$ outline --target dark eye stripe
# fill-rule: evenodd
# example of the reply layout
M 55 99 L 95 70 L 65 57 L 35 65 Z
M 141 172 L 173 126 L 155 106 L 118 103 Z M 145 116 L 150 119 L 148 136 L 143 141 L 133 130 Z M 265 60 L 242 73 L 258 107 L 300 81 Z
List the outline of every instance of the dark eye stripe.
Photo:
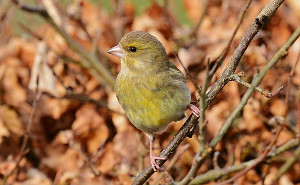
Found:
M 131 52 L 136 52 L 137 48 L 133 46 L 131 46 L 127 49 Z

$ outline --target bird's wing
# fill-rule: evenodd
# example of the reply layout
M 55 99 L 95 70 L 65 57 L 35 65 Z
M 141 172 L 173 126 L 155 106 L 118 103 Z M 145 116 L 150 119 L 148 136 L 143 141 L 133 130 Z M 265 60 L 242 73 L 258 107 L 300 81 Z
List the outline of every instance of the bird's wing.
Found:
M 172 75 L 173 79 L 177 79 L 181 81 L 186 82 L 186 78 L 185 78 L 183 73 L 179 70 L 173 62 L 170 62 L 170 68 L 169 66 L 171 77 Z

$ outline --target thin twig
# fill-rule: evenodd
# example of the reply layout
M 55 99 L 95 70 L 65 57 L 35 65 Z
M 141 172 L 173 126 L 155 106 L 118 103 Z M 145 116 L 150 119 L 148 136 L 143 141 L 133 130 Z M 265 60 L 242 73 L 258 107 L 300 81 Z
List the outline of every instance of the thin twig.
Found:
M 74 91 L 67 89 L 66 94 L 63 98 L 67 99 L 71 99 L 76 100 L 82 103 L 91 103 L 97 105 L 99 107 L 103 107 L 110 111 L 118 114 L 121 115 L 125 116 L 125 114 L 120 112 L 121 111 L 114 110 L 109 107 L 107 102 L 99 100 L 94 99 L 86 95 L 74 92 Z
M 200 175 L 193 179 L 189 184 L 190 185 L 196 185 L 208 183 L 214 180 L 217 180 L 224 176 L 230 175 L 230 174 L 244 169 L 250 166 L 255 163 L 259 159 L 257 158 L 249 161 L 245 162 L 235 165 L 230 166 L 225 168 L 219 169 L 215 169 L 207 171 L 207 172 Z M 286 143 L 280 147 L 269 153 L 265 161 L 269 159 L 271 160 L 273 158 L 279 155 L 284 152 L 292 149 L 298 146 L 299 146 L 299 139 L 293 139 L 291 140 L 290 140 Z
M 253 38 L 254 38 L 262 27 L 273 15 L 279 7 L 283 2 L 285 0 L 272 0 L 268 2 L 268 3 L 254 20 L 247 33 L 242 39 L 234 53 L 225 69 L 220 77 L 207 94 L 207 105 L 209 105 L 216 96 L 229 81 L 228 77 L 232 75 L 235 71 L 237 67 L 240 62 L 240 60 L 248 47 Z
M 36 84 L 36 88 L 33 95 L 34 99 L 33 98 L 32 108 L 28 119 L 27 126 L 25 131 L 24 138 L 22 142 L 20 152 L 16 160 L 16 163 L 14 167 L 8 174 L 3 177 L 3 181 L 2 185 L 6 185 L 7 181 L 8 178 L 17 170 L 22 159 L 29 151 L 29 150 L 27 147 L 29 140 L 33 122 L 33 118 L 35 114 L 37 105 L 39 100 L 41 96 L 39 89 L 39 77 L 37 77 Z
M 97 35 L 95 39 L 94 38 L 92 44 L 92 48 L 91 52 L 93 55 L 97 55 L 98 51 L 99 51 L 98 46 L 98 44 L 103 32 L 104 31 L 100 30 L 97 32 Z
M 60 27 L 63 27 L 64 26 L 62 17 L 61 16 L 58 11 L 58 10 L 53 1 L 54 0 L 42 0 L 42 2 L 45 8 L 55 23 L 56 24 Z
M 218 57 L 211 63 L 214 63 L 214 66 L 209 70 L 208 77 L 207 76 L 209 83 L 216 72 L 217 70 L 222 64 L 229 51 L 231 45 L 236 34 L 242 23 L 249 8 L 252 1 L 253 0 L 248 0 L 246 7 L 244 9 L 241 14 L 239 18 L 239 21 L 234 30 L 226 46 L 219 57 Z
M 298 55 L 295 62 L 289 75 L 287 87 L 285 101 L 285 106 L 284 115 L 282 116 L 286 117 L 287 115 L 289 103 L 289 99 L 290 95 L 291 84 L 292 78 L 293 78 L 295 74 L 295 70 L 297 65 L 300 60 L 300 52 L 299 50 Z
M 125 23 L 124 19 L 125 11 L 124 13 L 125 1 L 123 0 L 116 0 L 116 7 L 118 19 L 117 18 L 118 22 L 118 26 L 117 29 L 114 30 L 118 33 L 116 33 L 118 39 L 120 39 L 124 34 L 125 28 L 124 30 Z
M 286 56 L 287 51 L 298 38 L 300 35 L 300 27 L 298 27 L 298 28 L 290 37 L 286 42 L 276 53 L 273 57 L 259 73 L 255 75 L 253 80 L 252 81 L 251 85 L 245 93 L 241 100 L 240 104 L 239 104 L 229 117 L 224 124 L 216 137 L 211 141 L 210 145 L 211 147 L 215 147 L 231 126 L 232 123 L 235 118 L 246 104 L 251 95 L 255 89 L 255 87 L 257 87 L 271 67 L 273 67 L 282 57 Z
M 262 27 L 272 16 L 283 2 L 283 0 L 271 0 L 259 14 L 250 28 L 246 36 L 242 40 L 235 52 L 231 60 L 222 75 L 220 79 L 214 84 L 212 88 L 207 94 L 206 105 L 208 106 L 221 90 L 228 82 L 226 78 L 233 74 L 239 63 L 242 56 L 249 45 L 251 41 L 258 32 Z M 193 126 L 197 124 L 197 118 L 193 115 L 188 118 L 184 124 L 174 137 L 167 147 L 161 152 L 160 156 L 168 159 L 178 146 L 184 139 L 188 134 L 193 127 Z M 150 164 L 148 167 L 144 169 L 141 173 L 138 174 L 133 183 L 133 185 L 144 184 L 154 172 Z M 221 130 L 217 139 L 212 143 L 211 143 L 213 147 L 209 147 L 201 158 L 205 159 L 208 157 L 212 150 L 224 135 L 224 130 Z M 161 165 L 166 161 L 157 160 L 158 164 Z M 255 89 L 249 88 L 251 89 L 249 97 Z M 293 35 L 291 38 L 295 39 Z M 236 114 L 232 117 L 235 118 Z M 281 57 L 276 56 L 280 59 Z M 247 97 L 245 102 L 247 102 Z M 239 111 L 236 112 L 239 113 Z
M 224 185 L 232 182 L 236 180 L 248 172 L 263 161 L 263 160 L 267 158 L 268 155 L 272 148 L 275 144 L 284 126 L 284 124 L 281 124 L 281 125 L 277 131 L 271 142 L 260 157 L 251 165 L 240 172 L 236 174 L 236 175 L 231 178 L 227 180 L 217 184 L 218 185 Z
M 112 89 L 114 85 L 115 79 L 108 68 L 95 56 L 90 53 L 84 48 L 72 39 L 63 29 L 59 27 L 49 15 L 47 11 L 43 8 L 39 7 L 33 7 L 26 5 L 22 4 L 17 0 L 10 0 L 17 5 L 20 9 L 30 13 L 36 13 L 38 14 L 46 20 L 52 27 L 54 29 L 64 38 L 68 46 L 78 54 L 80 55 L 82 59 L 81 62 L 84 63 L 84 66 L 88 66 L 90 72 L 99 82 L 103 83 Z
M 220 153 L 221 152 L 218 151 L 214 152 L 213 161 L 214 170 L 215 169 L 220 169 L 220 167 L 218 163 L 218 160 Z
M 186 35 L 196 35 L 196 34 L 200 27 L 207 13 L 208 3 L 209 1 L 208 0 L 204 0 L 203 3 L 202 8 L 203 6 L 202 11 L 202 12 L 199 18 L 199 19 L 196 24 L 194 28 L 192 28 L 190 32 Z
M 19 25 L 23 30 L 39 40 L 42 40 L 43 39 L 42 36 L 41 36 L 37 33 L 35 32 L 27 26 L 25 24 L 21 23 L 19 23 Z
M 31 6 L 25 5 L 21 3 L 17 0 L 10 0 L 15 4 L 21 9 L 28 12 L 32 13 L 45 14 L 45 13 L 47 14 L 44 8 L 42 7 L 35 6 Z
M 93 37 L 92 36 L 88 31 L 84 22 L 82 19 L 82 9 L 83 3 L 81 2 L 80 1 L 78 6 L 77 4 L 78 9 L 76 9 L 76 12 L 71 14 L 70 13 L 66 13 L 68 18 L 71 20 L 72 20 L 76 23 L 75 24 L 79 26 L 79 28 L 81 28 L 86 35 L 90 41 L 93 41 Z
M 300 146 L 298 146 L 298 147 L 293 154 L 293 156 L 289 157 L 286 161 L 276 173 L 275 176 L 274 182 L 275 182 L 284 174 L 290 169 L 292 168 L 295 163 L 299 160 L 300 156 Z
M 186 121 L 165 149 L 161 152 L 159 156 L 161 157 L 165 157 L 167 159 L 170 157 L 179 145 L 187 136 L 194 127 L 198 120 L 198 118 L 192 114 Z M 139 184 L 144 184 L 154 172 L 153 167 L 152 169 L 151 165 L 149 165 L 140 173 L 139 173 L 132 184 L 134 185 Z M 157 160 L 157 162 L 160 166 L 166 162 L 166 160 Z
M 263 78 L 273 65 L 274 66 L 282 57 L 286 56 L 287 51 L 292 44 L 296 41 L 300 34 L 300 26 L 292 35 L 288 40 L 273 57 L 266 65 L 261 71 L 260 73 L 256 74 L 256 75 L 253 80 L 251 85 L 245 93 L 241 100 L 241 101 L 231 114 L 227 119 L 218 133 L 209 144 L 210 148 L 206 149 L 212 151 L 221 140 L 227 132 L 231 126 L 236 117 L 238 116 L 246 104 L 248 100 L 251 96 L 255 89 L 259 84 L 262 80 Z M 196 159 L 199 158 L 199 162 L 204 163 L 202 159 L 206 159 L 211 152 L 204 152 L 201 157 L 197 156 L 195 156 Z M 182 184 L 188 184 L 186 183 L 190 180 L 185 178 L 181 183 Z M 189 173 L 196 173 L 197 171 L 192 167 Z
M 288 158 L 286 161 L 276 173 L 275 175 L 275 179 L 273 181 L 274 183 L 294 165 L 298 160 L 300 156 L 300 146 L 298 146 L 298 147 L 295 151 L 292 157 Z M 299 99 L 297 104 L 298 108 L 298 116 L 297 125 L 300 126 L 300 101 Z M 290 74 L 290 76 L 292 76 L 294 75 L 294 71 L 295 67 L 299 61 L 300 51 L 294 66 Z M 299 131 L 298 135 L 300 133 Z
M 199 98 L 200 104 L 200 117 L 199 130 L 199 134 L 198 138 L 200 146 L 199 149 L 198 155 L 200 156 L 201 154 L 205 149 L 205 139 L 206 137 L 205 128 L 207 124 L 205 123 L 207 123 L 205 115 L 206 105 L 206 93 L 208 86 L 208 85 L 210 82 L 209 75 L 208 77 L 210 62 L 210 58 L 207 59 L 206 72 L 206 77 L 205 79 L 202 87 L 199 94 L 200 94 L 200 100 Z
M 83 146 L 82 148 L 81 143 L 79 143 L 74 140 L 73 135 L 68 135 L 70 134 L 63 133 L 68 142 L 69 146 L 73 149 L 75 150 L 80 154 L 81 154 L 85 161 L 88 165 L 94 175 L 97 176 L 101 175 L 101 172 L 96 168 L 94 164 L 85 150 L 83 150 Z
M 284 87 L 285 86 L 282 86 L 278 88 L 278 89 L 271 93 L 266 91 L 265 89 L 258 87 L 255 88 L 255 90 L 259 92 L 267 98 L 271 98 L 277 95 Z M 248 88 L 252 85 L 251 84 L 244 81 L 237 75 L 233 74 L 230 78 L 231 81 L 234 81 Z
M 111 109 L 108 105 L 108 103 L 103 101 L 94 99 L 86 95 L 80 93 L 76 93 L 68 88 L 64 86 L 64 84 L 54 71 L 55 70 L 52 70 L 53 74 L 60 83 L 66 90 L 66 94 L 62 97 L 60 98 L 71 99 L 76 100 L 82 103 L 91 103 L 96 105 L 99 107 L 103 107 L 112 112 L 125 116 L 125 114 L 119 111 Z M 59 57 L 65 61 L 69 61 L 82 67 L 83 68 L 88 69 L 88 67 L 82 65 L 84 64 L 66 55 L 62 55 L 57 52 L 54 50 L 53 50 Z M 33 36 L 40 40 L 42 40 L 44 39 L 25 25 L 21 23 L 20 24 L 20 25 L 22 28 L 23 29 Z M 51 96 L 53 96 L 52 95 L 46 92 L 45 94 Z M 53 68 L 49 65 L 50 68 L 52 69 Z

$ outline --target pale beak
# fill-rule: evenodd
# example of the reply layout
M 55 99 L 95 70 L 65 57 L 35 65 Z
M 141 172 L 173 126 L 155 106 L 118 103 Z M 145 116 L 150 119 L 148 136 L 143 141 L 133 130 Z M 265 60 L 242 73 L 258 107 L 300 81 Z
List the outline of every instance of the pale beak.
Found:
M 120 44 L 117 45 L 108 50 L 107 53 L 114 55 L 118 57 L 123 58 L 125 57 L 125 53 Z

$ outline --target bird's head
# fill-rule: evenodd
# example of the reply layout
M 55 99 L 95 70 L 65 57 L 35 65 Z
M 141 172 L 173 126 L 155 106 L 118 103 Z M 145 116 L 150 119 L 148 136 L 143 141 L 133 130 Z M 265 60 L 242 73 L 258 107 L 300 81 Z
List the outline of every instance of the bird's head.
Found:
M 165 67 L 169 67 L 169 63 L 165 49 L 158 39 L 152 35 L 148 33 L 141 31 L 134 31 L 126 34 L 122 37 L 118 45 L 114 46 L 114 47 L 107 51 L 107 53 L 120 57 L 121 59 L 122 68 L 127 68 L 133 71 L 142 72 L 154 70 L 161 70 L 165 68 Z

